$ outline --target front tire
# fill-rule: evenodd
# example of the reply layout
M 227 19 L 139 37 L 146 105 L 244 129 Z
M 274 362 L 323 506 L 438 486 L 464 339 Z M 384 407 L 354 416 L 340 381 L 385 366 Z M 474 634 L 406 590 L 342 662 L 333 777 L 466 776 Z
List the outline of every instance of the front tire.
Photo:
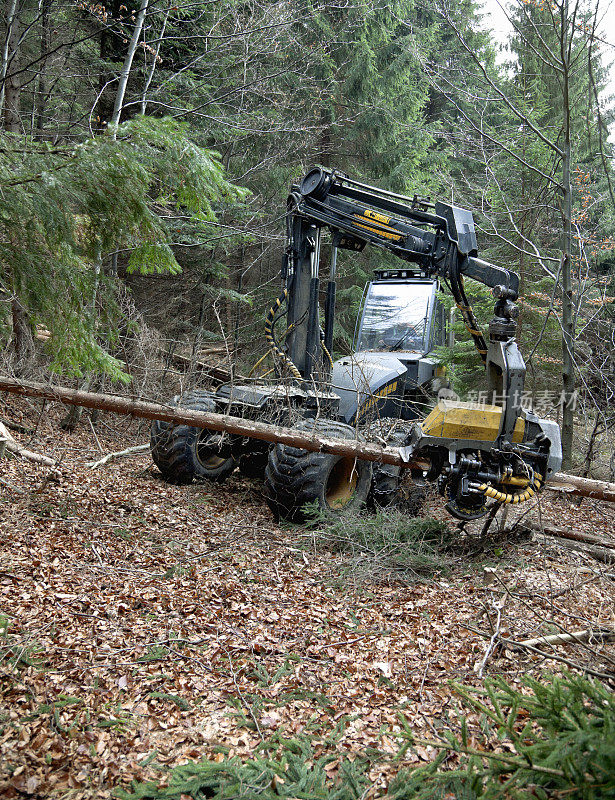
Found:
M 235 460 L 233 456 L 229 436 L 223 434 L 182 424 L 169 423 L 156 420 L 151 427 L 150 445 L 152 456 L 165 481 L 175 484 L 189 484 L 195 479 L 205 479 L 223 482 L 235 468 Z M 194 390 L 173 398 L 170 404 L 190 410 L 205 412 L 216 412 L 216 403 L 208 392 Z
M 311 514 L 305 510 L 306 504 L 315 505 L 315 509 L 340 515 L 350 510 L 358 509 L 365 505 L 371 482 L 372 467 L 370 463 L 347 456 L 309 451 L 277 443 L 270 452 L 265 474 L 266 499 L 276 519 L 297 522 L 304 522 Z M 344 439 L 357 439 L 356 430 L 346 424 L 330 420 L 303 419 L 295 426 L 296 430 Z
M 376 461 L 373 465 L 372 481 L 368 498 L 368 506 L 375 510 L 386 508 L 398 508 L 410 516 L 418 515 L 424 504 L 426 497 L 425 485 L 419 480 L 402 485 L 403 476 L 401 467 Z M 397 429 L 393 428 L 385 437 L 387 446 L 396 447 L 402 447 L 407 439 L 408 431 L 403 426 Z

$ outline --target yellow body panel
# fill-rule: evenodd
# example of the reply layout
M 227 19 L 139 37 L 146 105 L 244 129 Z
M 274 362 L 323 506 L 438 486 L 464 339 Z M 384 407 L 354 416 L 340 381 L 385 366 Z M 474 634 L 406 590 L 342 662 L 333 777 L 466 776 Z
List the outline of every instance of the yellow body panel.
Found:
M 491 442 L 495 440 L 499 432 L 502 410 L 499 406 L 454 401 L 440 400 L 438 404 L 420 425 L 426 435 L 448 439 L 486 441 Z M 512 441 L 516 443 L 522 442 L 525 429 L 524 419 L 518 418 L 514 430 Z

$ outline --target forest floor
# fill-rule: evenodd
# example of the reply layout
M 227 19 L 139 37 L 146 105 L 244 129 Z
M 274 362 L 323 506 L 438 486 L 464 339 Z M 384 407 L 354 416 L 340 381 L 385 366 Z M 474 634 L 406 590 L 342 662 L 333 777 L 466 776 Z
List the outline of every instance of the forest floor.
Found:
M 105 453 L 147 440 L 147 428 L 127 419 L 102 415 L 94 433 L 87 419 L 73 435 L 58 430 L 63 408 L 10 398 L 3 404 L 1 417 L 35 430 L 35 434 L 14 433 L 25 446 L 61 459 L 61 478 L 49 480 L 49 470 L 19 459 L 0 461 L 0 793 L 1 797 L 103 798 L 134 780 L 166 781 L 168 768 L 204 757 L 220 760 L 230 753 L 246 758 L 262 740 L 277 732 L 323 734 L 340 725 L 339 752 L 351 757 L 372 748 L 389 755 L 397 752 L 400 713 L 417 733 L 431 737 L 457 702 L 450 679 L 475 686 L 498 613 L 500 637 L 517 640 L 552 632 L 614 624 L 613 570 L 588 556 L 519 536 L 480 541 L 471 532 L 449 568 L 427 578 L 401 581 L 383 573 L 379 582 L 355 581 L 346 556 L 329 552 L 316 539 L 274 524 L 259 487 L 236 474 L 223 486 L 207 484 L 178 487 L 163 484 L 147 453 L 114 461 L 93 471 L 87 464 Z M 614 672 L 614 645 L 557 645 L 548 656 L 500 645 L 485 660 L 483 675 L 501 675 L 512 681 L 566 666 L 552 656 L 602 672 Z M 578 501 L 544 492 L 539 503 L 543 521 L 615 538 L 615 505 L 591 500 Z M 384 760 L 375 763 L 370 778 L 384 787 L 394 768 Z M 433 758 L 433 750 L 420 746 L 405 755 L 405 764 Z M 429 500 L 430 513 L 444 519 L 441 499 Z

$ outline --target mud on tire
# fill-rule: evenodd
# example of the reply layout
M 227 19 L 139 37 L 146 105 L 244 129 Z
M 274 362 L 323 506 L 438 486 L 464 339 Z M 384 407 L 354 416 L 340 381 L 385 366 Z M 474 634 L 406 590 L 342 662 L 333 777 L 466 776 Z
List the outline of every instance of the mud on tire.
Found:
M 286 445 L 276 444 L 270 452 L 265 473 L 265 493 L 268 504 L 277 520 L 281 519 L 298 522 L 306 521 L 304 505 L 316 503 L 319 509 L 341 514 L 348 510 L 357 509 L 365 504 L 370 487 L 372 470 L 371 463 L 357 460 L 353 457 L 312 452 Z M 357 435 L 355 429 L 343 423 L 330 420 L 303 419 L 294 426 L 296 430 L 317 433 L 335 438 L 356 439 Z
M 162 474 L 164 481 L 175 484 L 188 484 L 195 479 L 207 479 L 220 482 L 225 480 L 235 468 L 235 461 L 233 457 L 230 438 L 215 432 L 186 425 L 155 420 L 151 426 L 150 447 L 154 462 Z M 195 390 L 173 398 L 170 404 L 195 411 L 216 412 L 216 404 L 209 392 Z

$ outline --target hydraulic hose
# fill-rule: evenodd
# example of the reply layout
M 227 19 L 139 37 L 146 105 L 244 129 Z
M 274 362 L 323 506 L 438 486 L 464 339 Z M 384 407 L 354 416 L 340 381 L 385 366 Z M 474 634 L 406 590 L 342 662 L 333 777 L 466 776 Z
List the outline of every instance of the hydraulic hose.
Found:
M 516 504 L 527 501 L 539 491 L 542 485 L 543 479 L 542 475 L 535 473 L 534 477 L 528 486 L 523 491 L 515 493 L 507 493 L 499 491 L 492 487 L 486 484 L 472 485 L 472 487 L 481 492 L 487 497 L 505 504 Z
M 333 369 L 333 362 L 332 357 L 325 343 L 321 341 L 321 347 L 323 351 L 326 356 L 329 363 L 331 369 Z
M 278 346 L 275 340 L 274 330 L 275 316 L 281 305 L 287 300 L 288 290 L 285 289 L 269 310 L 266 316 L 265 327 L 265 337 L 268 344 L 273 353 L 285 363 L 294 377 L 300 381 L 302 378 L 301 374 L 296 366 L 292 361 Z
M 463 282 L 463 277 L 460 272 L 460 268 L 458 260 L 454 259 L 449 272 L 450 278 L 451 290 L 457 306 L 461 312 L 464 323 L 466 328 L 473 338 L 474 344 L 481 357 L 482 361 L 486 363 L 487 349 L 487 345 L 480 329 L 472 308 L 465 293 Z

